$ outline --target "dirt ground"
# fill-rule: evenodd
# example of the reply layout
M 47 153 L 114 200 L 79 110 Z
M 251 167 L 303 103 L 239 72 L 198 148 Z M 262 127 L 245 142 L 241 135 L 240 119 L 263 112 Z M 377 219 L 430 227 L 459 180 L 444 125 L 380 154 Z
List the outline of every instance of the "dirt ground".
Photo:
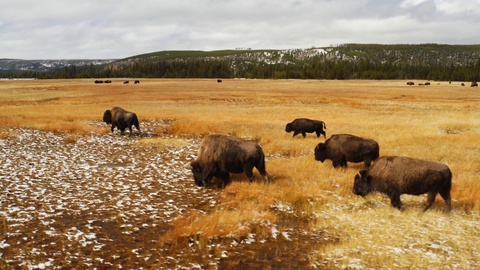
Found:
M 2 133 L 9 134 L 0 140 L 0 268 L 5 269 L 210 269 L 249 269 L 270 268 L 295 269 L 308 268 L 308 251 L 313 241 L 321 241 L 321 235 L 312 234 L 297 226 L 302 222 L 288 222 L 294 217 L 285 213 L 276 226 L 284 233 L 277 236 L 260 239 L 253 234 L 244 239 L 233 238 L 209 240 L 206 248 L 201 248 L 193 237 L 188 237 L 175 248 L 159 245 L 159 237 L 170 229 L 172 220 L 183 213 L 194 210 L 205 212 L 213 211 L 221 190 L 214 188 L 202 188 L 195 186 L 188 164 L 195 158 L 200 138 L 186 139 L 187 146 L 172 146 L 162 147 L 138 143 L 139 139 L 153 137 L 152 130 L 166 124 L 158 120 L 142 123 L 142 133 L 121 136 L 116 130 L 115 134 L 66 135 L 21 128 L 3 129 Z M 88 124 L 109 128 L 99 121 Z M 306 252 L 298 255 L 303 245 Z M 293 244 L 297 253 L 292 254 L 291 249 Z

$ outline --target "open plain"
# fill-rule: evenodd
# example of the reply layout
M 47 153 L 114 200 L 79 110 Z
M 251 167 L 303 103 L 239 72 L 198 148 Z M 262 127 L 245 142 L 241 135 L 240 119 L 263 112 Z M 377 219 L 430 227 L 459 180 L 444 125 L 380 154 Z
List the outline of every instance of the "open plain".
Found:
M 462 87 L 460 82 L 431 82 L 431 86 L 407 86 L 405 81 L 246 80 L 226 78 L 220 83 L 212 79 L 146 79 L 137 84 L 123 85 L 124 79 L 113 79 L 111 84 L 94 84 L 93 80 L 64 80 L 0 81 L 0 269 L 347 269 L 480 269 L 480 183 L 480 89 L 473 87 Z M 347 169 L 334 169 L 329 159 L 323 163 L 314 160 L 313 150 L 324 138 L 309 134 L 304 138 L 285 132 L 285 124 L 301 116 L 326 122 L 327 138 L 333 134 L 348 133 L 376 140 L 380 144 L 380 155 L 402 155 L 448 164 L 453 174 L 452 211 L 448 212 L 440 195 L 429 210 L 423 213 L 426 196 L 402 195 L 403 211 L 393 208 L 385 195 L 375 193 L 364 198 L 352 194 L 353 179 L 363 164 L 349 163 Z M 196 187 L 189 169 L 204 135 L 222 133 L 256 141 L 264 149 L 270 182 L 266 184 L 258 172 L 254 171 L 255 181 L 250 184 L 244 174 L 232 175 L 233 183 L 222 190 L 213 185 L 207 188 Z M 118 106 L 138 114 L 141 131 L 123 135 L 102 122 L 103 111 Z

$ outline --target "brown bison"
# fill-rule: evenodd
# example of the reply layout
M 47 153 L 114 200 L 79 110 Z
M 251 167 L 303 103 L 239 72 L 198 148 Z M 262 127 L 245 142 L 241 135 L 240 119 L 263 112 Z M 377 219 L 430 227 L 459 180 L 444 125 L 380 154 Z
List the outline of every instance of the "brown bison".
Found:
M 353 192 L 357 195 L 366 196 L 369 192 L 376 191 L 383 193 L 389 196 L 392 206 L 401 209 L 400 195 L 404 194 L 419 195 L 427 193 L 428 195 L 427 204 L 424 209 L 425 211 L 432 205 L 438 192 L 446 202 L 448 210 L 451 211 L 451 200 L 450 193 L 452 182 L 452 174 L 448 166 L 444 164 L 411 158 L 396 156 L 385 156 L 376 160 L 372 166 L 367 170 L 362 170 L 355 176 Z
M 219 177 L 223 181 L 222 186 L 224 187 L 230 183 L 230 177 L 229 173 L 240 173 L 245 172 L 250 181 L 253 181 L 253 167 L 257 169 L 267 182 L 268 178 L 265 166 L 265 157 L 262 148 L 256 143 L 229 136 L 217 134 L 213 134 L 204 138 L 200 146 L 197 159 L 191 163 L 191 168 L 195 182 L 199 186 L 205 186 L 209 184 L 213 177 Z
M 478 87 L 478 83 L 475 81 L 471 83 L 471 87 Z
M 416 84 L 415 83 L 411 81 L 409 81 L 408 80 L 407 85 L 411 86 Z
M 126 128 L 130 129 L 130 134 L 132 134 L 132 126 L 135 126 L 138 131 L 140 132 L 139 122 L 136 114 L 132 112 L 127 111 L 119 107 L 114 107 L 110 110 L 107 110 L 104 112 L 103 121 L 107 123 L 112 125 L 110 130 L 113 132 L 116 126 L 121 132 L 123 135 Z
M 308 118 L 300 118 L 296 119 L 292 122 L 287 124 L 285 130 L 285 131 L 289 133 L 292 131 L 294 131 L 293 137 L 300 133 L 302 134 L 304 138 L 306 137 L 306 133 L 311 133 L 315 132 L 317 136 L 317 139 L 322 133 L 325 138 L 326 138 L 326 132 L 323 130 L 327 128 L 326 127 L 325 123 L 323 121 L 307 119 Z
M 136 80 L 135 79 L 134 84 L 140 84 L 140 81 L 138 80 Z
M 333 135 L 323 143 L 319 143 L 316 147 L 314 152 L 315 154 L 315 160 L 323 162 L 327 159 L 332 160 L 333 165 L 336 169 L 338 166 L 347 167 L 347 162 L 364 162 L 365 167 L 369 167 L 372 161 L 373 161 L 379 157 L 379 146 L 377 142 L 371 139 L 363 138 L 348 134 L 337 134 Z

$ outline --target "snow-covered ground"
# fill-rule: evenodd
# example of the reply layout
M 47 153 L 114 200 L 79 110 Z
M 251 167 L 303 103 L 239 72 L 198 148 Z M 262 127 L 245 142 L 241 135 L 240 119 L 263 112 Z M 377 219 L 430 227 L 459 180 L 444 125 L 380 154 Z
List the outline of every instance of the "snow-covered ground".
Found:
M 116 129 L 116 134 L 66 135 L 29 129 L 16 128 L 0 130 L 9 135 L 0 140 L 0 268 L 5 264 L 15 268 L 41 269 L 46 268 L 104 268 L 115 267 L 140 268 L 146 265 L 159 265 L 164 258 L 160 251 L 154 248 L 159 236 L 167 230 L 172 219 L 180 214 L 193 209 L 211 209 L 216 203 L 217 189 L 196 188 L 188 165 L 196 155 L 199 140 L 192 139 L 179 146 L 157 147 L 153 145 L 137 143 L 141 138 L 152 137 L 151 131 L 164 123 L 160 122 L 142 123 L 142 136 L 120 136 Z M 101 125 L 108 128 L 104 123 L 94 121 L 91 125 Z

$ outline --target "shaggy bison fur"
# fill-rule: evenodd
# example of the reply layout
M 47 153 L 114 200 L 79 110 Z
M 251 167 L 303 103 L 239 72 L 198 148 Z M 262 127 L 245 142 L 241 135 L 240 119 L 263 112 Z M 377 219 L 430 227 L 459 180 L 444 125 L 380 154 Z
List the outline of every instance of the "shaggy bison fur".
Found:
M 432 205 L 438 192 L 446 202 L 448 210 L 451 211 L 451 200 L 450 193 L 452 182 L 452 174 L 448 166 L 444 164 L 411 158 L 396 156 L 386 156 L 377 159 L 369 169 L 360 171 L 354 178 L 354 185 L 353 192 L 357 195 L 365 196 L 372 191 L 377 191 L 388 195 L 391 201 L 391 205 L 401 210 L 401 203 L 400 198 L 401 194 L 421 195 L 428 193 L 427 204 L 423 210 L 425 211 Z
M 332 160 L 333 165 L 336 169 L 338 166 L 347 167 L 347 162 L 364 162 L 364 167 L 369 167 L 372 161 L 379 157 L 379 146 L 377 142 L 371 139 L 363 138 L 348 134 L 336 134 L 333 135 L 323 143 L 319 143 L 316 147 L 314 152 L 315 154 L 315 160 L 323 162 L 327 159 Z
M 256 143 L 229 136 L 218 134 L 213 134 L 204 138 L 200 146 L 197 160 L 191 163 L 191 167 L 195 183 L 199 186 L 205 186 L 209 184 L 214 176 L 222 179 L 223 188 L 230 183 L 230 177 L 229 173 L 240 173 L 245 172 L 250 181 L 253 181 L 253 167 L 257 169 L 267 182 L 268 178 L 265 166 L 265 157 L 262 148 Z
M 325 123 L 323 121 L 307 119 L 308 118 L 300 118 L 296 119 L 292 122 L 287 124 L 285 130 L 285 131 L 289 133 L 292 131 L 294 131 L 293 137 L 300 133 L 302 134 L 304 138 L 306 137 L 306 133 L 311 133 L 315 132 L 317 136 L 317 139 L 322 133 L 325 138 L 326 138 L 326 132 L 323 130 L 326 129 Z
M 126 128 L 130 129 L 130 134 L 132 134 L 132 126 L 135 126 L 138 131 L 140 132 L 139 122 L 136 114 L 132 112 L 127 111 L 119 107 L 114 107 L 110 110 L 107 110 L 104 112 L 103 121 L 107 123 L 107 124 L 111 124 L 111 131 L 113 132 L 116 126 L 121 132 L 123 135 Z

